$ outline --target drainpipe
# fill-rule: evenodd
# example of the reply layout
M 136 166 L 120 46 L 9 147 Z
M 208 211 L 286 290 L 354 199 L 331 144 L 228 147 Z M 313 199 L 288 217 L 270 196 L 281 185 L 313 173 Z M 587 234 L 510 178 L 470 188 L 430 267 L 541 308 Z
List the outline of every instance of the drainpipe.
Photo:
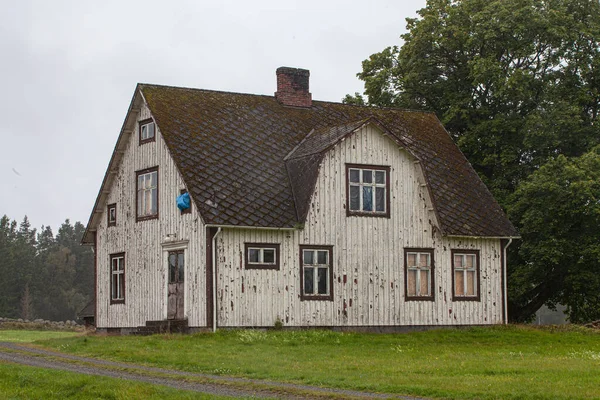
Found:
M 221 228 L 219 227 L 216 232 L 212 239 L 212 285 L 213 289 L 212 291 L 213 297 L 212 301 L 213 305 L 213 311 L 212 315 L 213 319 L 212 328 L 213 326 L 213 332 L 216 332 L 216 326 L 217 320 L 216 316 L 217 310 L 216 298 L 217 300 L 216 289 L 216 258 L 217 254 L 216 249 L 216 239 L 220 232 L 221 232 Z
M 503 250 L 503 260 L 504 284 L 504 318 L 505 324 L 508 324 L 508 319 L 507 296 L 507 248 L 509 247 L 513 240 L 511 237 Z

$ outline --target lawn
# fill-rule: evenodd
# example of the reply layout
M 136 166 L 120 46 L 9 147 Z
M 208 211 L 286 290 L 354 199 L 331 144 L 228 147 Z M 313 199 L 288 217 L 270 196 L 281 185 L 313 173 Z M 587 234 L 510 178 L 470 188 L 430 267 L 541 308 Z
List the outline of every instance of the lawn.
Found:
M 80 332 L 68 331 L 40 331 L 18 330 L 0 330 L 0 342 L 9 342 L 26 343 L 40 340 L 58 338 L 68 338 L 80 335 L 82 334 Z
M 229 397 L 217 397 L 186 391 L 181 391 L 166 387 L 144 383 L 130 382 L 111 378 L 86 375 L 68 372 L 16 365 L 0 361 L 0 398 L 5 399 L 116 399 L 163 399 L 167 400 L 174 399 L 229 399 Z
M 160 335 L 145 337 L 86 336 L 37 341 L 39 345 L 70 353 L 196 372 L 248 377 L 332 387 L 431 397 L 493 399 L 551 399 L 600 398 L 600 332 L 583 328 L 537 328 L 522 326 L 498 326 L 488 328 L 446 329 L 404 334 L 360 334 L 325 331 L 221 331 L 215 334 L 177 335 Z

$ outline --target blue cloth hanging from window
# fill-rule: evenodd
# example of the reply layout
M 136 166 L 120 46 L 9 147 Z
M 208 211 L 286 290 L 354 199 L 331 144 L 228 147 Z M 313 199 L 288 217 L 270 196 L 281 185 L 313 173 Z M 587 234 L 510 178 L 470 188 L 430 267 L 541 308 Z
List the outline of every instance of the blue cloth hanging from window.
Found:
M 190 197 L 188 192 L 185 192 L 177 197 L 177 207 L 182 211 L 190 208 Z

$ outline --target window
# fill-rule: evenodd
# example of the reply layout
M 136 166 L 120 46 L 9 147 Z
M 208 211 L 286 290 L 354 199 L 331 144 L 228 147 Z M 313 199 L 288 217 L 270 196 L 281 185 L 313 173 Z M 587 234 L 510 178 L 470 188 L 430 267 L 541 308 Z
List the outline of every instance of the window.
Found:
M 139 141 L 140 145 L 146 143 L 155 141 L 155 122 L 151 119 L 147 119 L 139 122 Z
M 137 208 L 137 221 L 158 218 L 158 167 L 152 168 L 136 172 Z
M 245 265 L 246 269 L 272 269 L 279 270 L 279 254 L 280 244 L 249 243 L 245 243 Z
M 333 300 L 333 290 L 332 257 L 332 246 L 303 246 L 300 246 L 301 282 L 301 300 Z
M 116 204 L 109 204 L 107 207 L 107 225 L 110 226 L 116 226 Z
M 179 250 L 175 251 L 168 251 L 169 273 L 169 283 L 177 283 L 184 282 L 185 271 L 184 270 L 185 266 L 184 259 L 184 250 Z
M 347 186 L 347 215 L 377 216 L 384 217 L 389 217 L 390 198 L 389 191 L 389 178 L 390 168 L 382 166 L 375 166 L 351 164 L 346 164 Z
M 479 285 L 479 250 L 451 250 L 452 257 L 453 283 L 453 300 L 458 300 L 462 301 L 467 300 L 476 301 L 480 301 Z
M 433 290 L 434 284 L 434 258 L 432 249 L 405 249 L 404 255 L 405 265 L 405 300 L 434 300 L 434 294 Z
M 111 275 L 111 304 L 120 303 L 124 303 L 125 299 L 125 253 L 116 254 L 110 255 Z

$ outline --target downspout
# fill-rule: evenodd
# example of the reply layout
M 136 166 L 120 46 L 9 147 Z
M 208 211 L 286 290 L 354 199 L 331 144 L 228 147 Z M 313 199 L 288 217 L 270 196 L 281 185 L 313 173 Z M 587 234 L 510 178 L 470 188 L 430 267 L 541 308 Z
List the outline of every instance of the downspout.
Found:
M 212 322 L 213 332 L 216 332 L 216 322 L 217 320 L 216 315 L 217 311 L 216 298 L 217 300 L 216 291 L 216 239 L 220 232 L 221 232 L 221 228 L 219 227 L 216 232 L 212 239 L 212 289 L 213 287 L 212 293 L 213 297 L 212 301 L 213 307 L 213 314 L 212 312 L 213 321 Z
M 504 289 L 504 318 L 505 324 L 508 324 L 508 320 L 507 293 L 507 248 L 509 247 L 513 240 L 514 239 L 510 238 L 503 250 L 503 262 L 504 286 L 503 291 Z

